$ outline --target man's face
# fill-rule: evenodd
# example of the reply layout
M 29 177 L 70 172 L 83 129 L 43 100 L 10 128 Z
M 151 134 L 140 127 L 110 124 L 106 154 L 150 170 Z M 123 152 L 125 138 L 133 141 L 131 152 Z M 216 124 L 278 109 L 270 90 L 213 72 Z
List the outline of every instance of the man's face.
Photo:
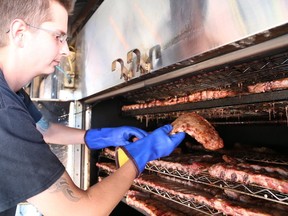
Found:
M 31 31 L 31 36 L 25 45 L 26 45 L 25 51 L 25 55 L 27 66 L 32 68 L 30 68 L 33 76 L 44 74 L 50 74 L 55 71 L 55 66 L 59 64 L 60 60 L 63 55 L 68 55 L 69 51 L 65 36 L 67 32 L 68 15 L 67 12 L 59 3 L 51 2 L 51 13 L 52 19 L 51 21 L 42 23 L 40 26 L 33 26 L 28 23 L 27 25 L 29 30 Z

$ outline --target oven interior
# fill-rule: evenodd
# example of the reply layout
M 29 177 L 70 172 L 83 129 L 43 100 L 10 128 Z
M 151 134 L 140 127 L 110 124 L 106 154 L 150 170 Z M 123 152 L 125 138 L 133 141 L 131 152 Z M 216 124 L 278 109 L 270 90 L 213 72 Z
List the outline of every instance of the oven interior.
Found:
M 202 148 L 199 143 L 187 135 L 184 141 L 179 145 L 178 157 L 186 157 L 190 155 L 197 155 L 210 154 L 220 156 L 227 154 L 247 163 L 260 163 L 268 166 L 288 168 L 287 152 L 288 128 L 288 93 L 287 86 L 258 93 L 252 93 L 247 90 L 248 86 L 288 78 L 288 54 L 285 48 L 256 56 L 252 56 L 233 62 L 199 71 L 171 80 L 165 80 L 161 83 L 132 91 L 90 104 L 92 112 L 91 123 L 91 128 L 104 127 L 114 127 L 126 125 L 139 127 L 147 131 L 151 131 L 165 124 L 170 123 L 180 115 L 187 112 L 195 112 L 207 119 L 215 128 L 224 142 L 224 149 L 214 152 L 210 152 Z M 288 194 L 269 189 L 258 185 L 227 181 L 209 176 L 206 171 L 194 175 L 148 163 L 144 175 L 162 175 L 177 179 L 183 185 L 195 183 L 202 185 L 203 189 L 208 186 L 222 191 L 235 192 L 248 198 L 255 198 L 259 203 L 263 202 L 275 210 L 279 208 L 285 212 L 288 207 Z M 165 202 L 179 205 L 186 209 L 178 213 L 197 215 L 225 215 L 225 213 L 216 208 L 204 204 L 192 198 L 183 197 L 137 181 L 132 187 L 148 194 L 148 198 L 154 196 L 164 198 Z M 150 103 L 156 100 L 165 101 L 174 100 L 194 93 L 206 91 L 221 91 L 226 90 L 236 92 L 234 96 L 216 99 L 201 100 L 194 102 L 175 103 L 171 105 L 153 106 L 123 110 L 123 106 Z M 101 176 L 108 176 L 111 172 L 94 165 L 98 163 L 114 162 L 114 157 L 102 151 L 93 151 L 91 155 L 91 173 L 90 180 L 91 184 L 98 182 Z M 127 207 L 124 200 L 114 211 L 115 216 L 122 211 L 135 210 Z M 134 215 L 150 215 L 137 206 Z M 233 200 L 236 204 L 246 201 Z M 172 180 L 171 188 L 175 187 Z

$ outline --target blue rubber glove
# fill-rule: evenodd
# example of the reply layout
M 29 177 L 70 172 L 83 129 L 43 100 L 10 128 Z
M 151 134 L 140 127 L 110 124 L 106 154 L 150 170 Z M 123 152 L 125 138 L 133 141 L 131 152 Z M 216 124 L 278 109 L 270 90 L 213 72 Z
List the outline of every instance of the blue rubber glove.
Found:
M 185 137 L 185 133 L 183 131 L 173 135 L 168 134 L 172 130 L 172 126 L 169 124 L 164 126 L 157 129 L 149 135 L 144 138 L 137 141 L 121 147 L 116 148 L 116 164 L 118 168 L 124 164 L 130 159 L 133 161 L 138 171 L 137 176 L 143 171 L 147 162 L 163 157 L 170 155 L 175 148 L 180 144 Z
M 94 150 L 101 149 L 106 147 L 115 146 L 113 147 L 126 145 L 132 142 L 128 141 L 133 137 L 138 137 L 136 138 L 141 139 L 144 137 L 148 135 L 149 134 L 145 131 L 135 127 L 126 126 L 122 126 L 122 127 L 109 128 L 91 129 L 87 130 L 85 135 L 84 138 L 86 144 L 89 148 Z

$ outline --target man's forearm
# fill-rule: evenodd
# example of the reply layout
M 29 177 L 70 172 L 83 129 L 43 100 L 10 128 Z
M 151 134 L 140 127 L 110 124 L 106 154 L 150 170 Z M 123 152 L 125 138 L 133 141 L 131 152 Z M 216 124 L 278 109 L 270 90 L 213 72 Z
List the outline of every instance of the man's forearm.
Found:
M 101 182 L 91 187 L 87 191 L 89 197 L 93 203 L 97 203 L 98 206 L 102 206 L 101 214 L 98 211 L 99 215 L 108 215 L 109 215 L 119 202 L 124 196 L 131 186 L 137 174 L 137 170 L 135 166 L 132 161 L 128 161 L 126 164 L 117 171 L 108 177 L 103 179 Z
M 50 144 L 60 144 L 64 145 L 73 144 L 83 144 L 84 142 L 84 136 L 86 131 L 80 129 L 68 127 L 64 125 L 54 123 L 50 123 L 49 126 L 49 127 L 46 131 L 42 133 L 45 141 Z
M 132 161 L 128 161 L 121 168 L 111 175 L 107 177 L 102 181 L 92 186 L 88 190 L 84 191 L 76 187 L 72 180 L 66 172 L 48 189 L 28 199 L 28 202 L 34 205 L 45 215 L 49 215 L 60 216 L 65 215 L 76 216 L 80 215 L 91 216 L 105 216 L 109 215 L 125 194 L 129 189 L 136 175 L 137 171 Z

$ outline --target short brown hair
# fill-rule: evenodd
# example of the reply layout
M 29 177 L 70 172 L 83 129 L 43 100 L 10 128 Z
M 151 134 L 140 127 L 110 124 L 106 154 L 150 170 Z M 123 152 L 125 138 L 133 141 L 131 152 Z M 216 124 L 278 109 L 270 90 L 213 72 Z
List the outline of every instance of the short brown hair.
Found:
M 28 23 L 35 26 L 39 25 L 48 20 L 51 19 L 50 14 L 50 2 L 57 2 L 61 4 L 65 8 L 69 14 L 72 13 L 74 0 L 1 0 L 0 7 L 0 12 L 1 16 L 0 23 L 0 47 L 5 46 L 6 42 L 6 33 L 9 29 L 10 23 L 15 19 L 22 19 Z

